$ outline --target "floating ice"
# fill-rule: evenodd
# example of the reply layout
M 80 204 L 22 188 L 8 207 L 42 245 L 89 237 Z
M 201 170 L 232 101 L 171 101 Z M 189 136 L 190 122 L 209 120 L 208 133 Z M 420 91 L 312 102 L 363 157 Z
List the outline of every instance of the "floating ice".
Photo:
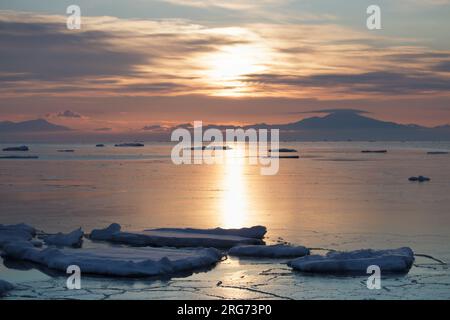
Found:
M 238 246 L 234 247 L 229 250 L 229 255 L 245 257 L 256 257 L 271 258 L 302 257 L 309 254 L 309 250 L 305 247 L 301 246 L 293 246 L 280 244 L 278 245 L 263 246 L 259 245 L 248 245 Z
M 90 234 L 90 238 L 94 240 L 109 240 L 113 234 L 119 233 L 121 230 L 121 226 L 116 223 L 111 224 L 111 225 L 104 229 L 96 229 L 92 230 Z
M 387 150 L 362 150 L 361 153 L 387 153 Z
M 25 260 L 44 265 L 49 268 L 59 270 L 65 272 L 68 266 L 73 265 L 79 266 L 82 273 L 95 274 L 111 276 L 127 276 L 131 277 L 152 276 L 171 275 L 183 272 L 191 272 L 203 268 L 209 267 L 220 261 L 223 255 L 220 251 L 212 248 L 192 250 L 167 248 L 138 248 L 116 247 L 85 249 L 79 249 L 67 248 L 59 249 L 53 248 L 37 249 L 29 242 L 22 241 L 17 243 L 10 243 L 4 246 L 3 251 L 5 256 L 11 258 Z
M 407 273 L 413 264 L 414 258 L 414 254 L 412 250 L 407 247 L 397 249 L 381 250 L 366 249 L 347 252 L 330 252 L 324 256 L 318 255 L 307 256 L 290 261 L 288 265 L 294 269 L 303 272 L 329 274 L 366 274 L 368 266 L 375 265 L 380 267 L 382 274 L 391 273 Z
M 212 229 L 206 229 L 184 228 L 168 228 L 150 229 L 144 231 L 153 231 L 174 232 L 193 233 L 204 234 L 223 235 L 236 236 L 248 238 L 263 239 L 267 231 L 266 227 L 262 226 L 254 226 L 249 228 L 229 229 L 216 228 Z
M 34 236 L 36 234 L 36 230 L 32 227 L 25 224 L 7 225 L 0 225 L 0 248 L 10 242 L 27 241 L 31 240 Z
M 3 280 L 0 280 L 0 296 L 4 295 L 6 293 L 14 288 L 15 287 L 11 284 Z
M 419 176 L 417 177 L 413 176 L 408 179 L 409 181 L 418 182 L 427 182 L 431 180 L 430 178 L 423 176 Z
M 122 143 L 118 144 L 115 144 L 115 147 L 144 147 L 144 144 L 140 143 Z
M 37 159 L 40 157 L 36 156 L 23 156 L 15 155 L 12 155 L 8 156 L 0 156 L 0 159 Z
M 269 149 L 269 152 L 280 153 L 293 153 L 298 151 L 295 149 L 283 148 L 279 148 L 281 149 Z
M 81 228 L 75 230 L 68 234 L 58 233 L 54 235 L 50 235 L 43 238 L 45 244 L 50 245 L 60 246 L 75 247 L 81 247 L 82 243 L 82 238 L 84 234 Z
M 39 240 L 31 240 L 30 242 L 34 245 L 32 246 L 38 247 L 39 247 L 39 248 L 43 246 L 43 242 Z
M 190 228 L 186 229 L 169 228 L 145 230 L 141 232 L 121 232 L 119 224 L 113 224 L 105 229 L 93 230 L 89 237 L 94 240 L 102 240 L 136 246 L 148 246 L 189 247 L 204 247 L 229 248 L 237 245 L 248 244 L 263 244 L 262 238 L 266 231 L 266 227 L 258 226 L 250 228 L 234 229 L 223 229 L 219 228 L 213 229 L 194 229 Z
M 8 147 L 1 150 L 3 151 L 29 151 L 29 147 L 28 147 L 24 145 L 16 147 Z

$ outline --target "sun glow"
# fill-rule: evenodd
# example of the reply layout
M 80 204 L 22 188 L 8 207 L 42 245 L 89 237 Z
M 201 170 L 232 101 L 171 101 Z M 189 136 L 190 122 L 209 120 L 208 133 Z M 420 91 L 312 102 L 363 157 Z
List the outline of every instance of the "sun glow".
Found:
M 243 81 L 243 76 L 263 72 L 267 69 L 268 55 L 267 51 L 264 47 L 253 45 L 242 44 L 236 45 L 226 46 L 215 52 L 209 54 L 202 59 L 203 65 L 205 69 L 206 77 L 209 85 L 216 86 L 215 95 L 236 96 L 251 92 L 252 89 L 248 82 Z

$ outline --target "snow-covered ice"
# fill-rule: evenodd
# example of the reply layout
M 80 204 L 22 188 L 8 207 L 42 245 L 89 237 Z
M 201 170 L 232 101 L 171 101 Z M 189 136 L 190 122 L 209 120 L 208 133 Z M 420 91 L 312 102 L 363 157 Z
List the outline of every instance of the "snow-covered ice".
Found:
M 30 241 L 33 245 L 33 246 L 38 247 L 39 247 L 39 248 L 43 246 L 44 243 L 42 241 L 35 239 L 34 239 Z
M 414 252 L 408 246 L 403 248 L 383 250 L 377 250 L 367 249 L 345 252 L 330 252 L 324 256 L 318 255 L 307 256 L 290 261 L 288 265 L 298 271 L 314 273 L 337 274 L 366 274 L 368 266 L 375 265 L 380 267 L 382 274 L 389 273 L 407 273 L 411 267 L 414 261 Z
M 263 246 L 259 245 L 249 245 L 237 246 L 230 249 L 228 253 L 233 256 L 248 257 L 276 258 L 283 258 L 302 257 L 309 254 L 309 249 L 305 247 L 301 246 L 293 246 L 281 244 L 276 245 Z
M 103 229 L 96 229 L 92 230 L 89 237 L 94 240 L 110 240 L 112 235 L 120 232 L 121 231 L 121 227 L 118 223 L 114 223 Z
M 6 244 L 3 248 L 4 256 L 12 258 L 34 262 L 45 266 L 49 268 L 59 270 L 65 272 L 68 266 L 72 265 L 76 265 L 80 267 L 82 273 L 97 274 L 111 276 L 123 276 L 132 277 L 155 276 L 170 275 L 182 272 L 192 272 L 199 269 L 209 267 L 220 261 L 223 255 L 219 250 L 211 248 L 194 250 L 166 248 L 147 248 L 111 247 L 84 249 L 65 248 L 61 249 L 52 248 L 40 249 L 34 247 L 30 242 L 20 241 L 20 242 Z
M 8 282 L 5 281 L 0 279 L 0 296 L 4 295 L 6 293 L 14 288 L 14 286 Z
M 234 229 L 223 229 L 219 228 L 215 229 L 187 229 L 169 228 L 145 230 L 141 232 L 124 232 L 120 231 L 120 225 L 116 224 L 112 224 L 106 229 L 93 230 L 90 235 L 91 240 L 102 240 L 135 246 L 153 246 L 184 247 L 204 247 L 229 248 L 237 245 L 250 244 L 263 244 L 262 238 L 266 231 L 265 227 L 258 226 L 250 228 Z
M 82 239 L 84 234 L 81 228 L 79 228 L 67 234 L 62 233 L 58 233 L 54 235 L 45 236 L 43 239 L 45 243 L 45 244 L 50 245 L 72 247 L 81 247 L 82 243 Z
M 223 235 L 236 236 L 248 238 L 263 239 L 267 231 L 267 228 L 263 226 L 254 226 L 249 228 L 227 229 L 220 228 L 208 229 L 183 228 L 167 228 L 149 229 L 144 231 L 155 231 L 172 232 L 193 233 L 204 234 Z
M 32 227 L 28 225 L 24 224 L 8 225 L 0 225 L 0 248 L 10 242 L 24 241 L 28 241 L 32 239 L 36 234 L 36 230 Z

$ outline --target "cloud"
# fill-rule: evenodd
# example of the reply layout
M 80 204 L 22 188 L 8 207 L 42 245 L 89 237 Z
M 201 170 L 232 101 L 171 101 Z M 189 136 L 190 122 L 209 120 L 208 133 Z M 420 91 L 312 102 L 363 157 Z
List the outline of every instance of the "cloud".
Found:
M 129 20 L 110 17 L 84 17 L 81 31 L 66 30 L 64 16 L 44 15 L 0 11 L 0 93 L 5 97 L 33 96 L 90 97 L 113 96 L 176 96 L 191 95 L 249 97 L 298 97 L 320 99 L 338 98 L 343 95 L 347 98 L 358 98 L 381 94 L 394 96 L 399 95 L 448 94 L 450 51 L 429 49 L 416 40 L 388 37 L 356 30 L 334 24 L 312 23 L 276 24 L 265 23 L 212 27 L 181 20 Z M 218 5 L 217 1 L 209 1 L 209 5 Z M 273 5 L 274 1 L 266 1 L 264 5 Z
M 342 113 L 361 114 L 370 114 L 371 112 L 365 110 L 346 108 L 337 108 L 333 109 L 323 109 L 306 111 L 296 112 L 291 112 L 291 114 L 302 114 L 321 113 L 327 114 L 334 113 Z
M 82 118 L 82 115 L 76 112 L 74 112 L 69 110 L 65 110 L 67 111 L 60 112 L 56 114 L 57 117 L 66 118 Z
M 252 9 L 259 8 L 267 6 L 281 5 L 290 2 L 287 0 L 260 0 L 256 1 L 244 0 L 229 0 L 225 1 L 219 0 L 162 0 L 162 1 L 177 5 L 188 6 L 198 8 L 208 8 L 212 7 L 215 8 L 219 8 L 231 10 L 237 10 Z
M 193 85 L 199 79 L 202 66 L 196 57 L 222 48 L 249 44 L 252 40 L 242 34 L 236 36 L 223 28 L 207 28 L 202 26 L 176 20 L 159 21 L 141 20 L 127 20 L 108 17 L 84 17 L 82 29 L 78 31 L 66 30 L 65 17 L 0 11 L 0 81 L 3 85 L 4 93 L 10 95 L 36 94 L 81 95 L 86 93 L 107 94 L 153 95 L 158 94 L 177 94 L 181 91 L 192 93 L 195 89 Z
M 445 72 L 449 73 L 450 71 L 450 60 L 446 61 L 443 61 L 438 63 L 434 66 L 434 70 L 438 72 Z
M 423 94 L 440 92 L 445 93 L 450 93 L 450 82 L 448 77 L 444 77 L 431 73 L 405 73 L 386 71 L 377 71 L 373 72 L 368 72 L 352 74 L 342 73 L 327 73 L 305 76 L 270 74 L 256 74 L 247 76 L 246 81 L 276 86 L 289 86 L 314 89 L 320 88 L 328 90 L 330 92 L 356 94 L 389 94 L 393 95 L 398 94 Z
M 144 126 L 141 130 L 146 131 L 160 131 L 164 129 L 164 128 L 159 125 L 146 125 L 148 126 Z

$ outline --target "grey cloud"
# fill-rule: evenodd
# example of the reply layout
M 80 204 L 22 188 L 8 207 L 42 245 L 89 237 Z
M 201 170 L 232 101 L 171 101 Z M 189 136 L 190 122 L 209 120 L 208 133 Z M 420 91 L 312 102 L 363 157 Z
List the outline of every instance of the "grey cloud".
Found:
M 108 43 L 112 36 L 108 33 L 99 31 L 67 32 L 63 24 L 47 23 L 21 23 L 0 21 L 0 41 L 2 45 L 0 49 L 0 67 L 3 72 L 19 74 L 14 77 L 21 80 L 39 80 L 56 81 L 89 76 L 95 76 L 134 75 L 136 65 L 146 63 L 149 58 L 148 54 L 122 50 Z
M 442 72 L 450 72 L 450 60 L 446 61 L 443 61 L 439 63 L 435 64 L 434 69 L 435 71 Z
M 57 117 L 70 118 L 82 118 L 82 115 L 76 112 L 70 111 L 72 110 L 68 110 L 61 112 L 57 113 Z
M 313 110 L 297 112 L 291 112 L 291 114 L 302 114 L 321 113 L 327 114 L 332 113 L 343 113 L 362 114 L 369 114 L 371 113 L 365 110 L 356 109 L 348 108 L 335 108 L 333 109 L 325 109 Z
M 430 73 L 416 73 L 406 74 L 394 72 L 380 71 L 378 72 L 369 72 L 357 74 L 319 74 L 307 76 L 300 76 L 269 74 L 255 74 L 247 76 L 244 81 L 266 84 L 321 88 L 325 88 L 341 92 L 366 93 L 382 93 L 401 94 L 443 91 L 445 92 L 450 91 L 450 81 L 446 78 L 440 77 Z

